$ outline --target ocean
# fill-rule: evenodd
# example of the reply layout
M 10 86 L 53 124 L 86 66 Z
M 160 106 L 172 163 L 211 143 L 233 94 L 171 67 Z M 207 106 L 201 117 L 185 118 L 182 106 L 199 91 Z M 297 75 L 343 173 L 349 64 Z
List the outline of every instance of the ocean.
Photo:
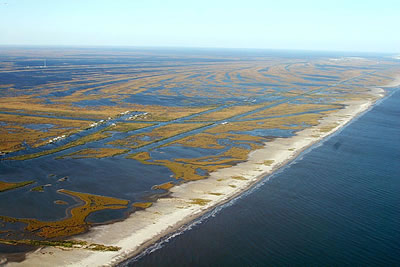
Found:
M 351 266 L 400 266 L 400 90 L 393 90 L 387 97 L 378 103 L 369 111 L 323 142 L 306 151 L 294 161 L 276 173 L 266 178 L 256 186 L 236 199 L 216 209 L 179 232 L 155 245 L 139 257 L 124 263 L 123 266 Z

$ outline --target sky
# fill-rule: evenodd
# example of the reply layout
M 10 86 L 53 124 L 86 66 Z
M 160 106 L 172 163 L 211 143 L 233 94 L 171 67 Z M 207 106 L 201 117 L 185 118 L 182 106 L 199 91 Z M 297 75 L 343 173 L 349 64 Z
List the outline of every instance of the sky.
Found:
M 399 29 L 400 0 L 338 0 L 332 1 L 316 0 L 239 0 L 109 0 L 0 0 L 0 45 L 48 45 L 81 46 L 122 46 L 246 48 L 285 49 L 400 53 L 400 39 Z

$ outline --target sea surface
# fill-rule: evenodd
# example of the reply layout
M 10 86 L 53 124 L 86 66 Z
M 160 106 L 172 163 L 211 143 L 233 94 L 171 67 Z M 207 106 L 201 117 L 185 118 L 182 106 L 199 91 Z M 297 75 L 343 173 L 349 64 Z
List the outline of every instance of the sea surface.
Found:
M 400 266 L 400 90 L 396 89 L 368 112 L 328 139 L 305 152 L 293 162 L 238 198 L 217 209 L 185 228 L 185 230 L 153 246 L 142 256 L 122 265 L 131 266 L 355 266 Z

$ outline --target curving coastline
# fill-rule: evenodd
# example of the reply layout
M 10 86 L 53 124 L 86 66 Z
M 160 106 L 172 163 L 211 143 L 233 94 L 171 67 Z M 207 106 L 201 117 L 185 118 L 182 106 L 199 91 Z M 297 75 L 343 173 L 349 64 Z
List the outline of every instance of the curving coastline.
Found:
M 370 99 L 347 102 L 346 108 L 330 114 L 321 120 L 319 125 L 302 130 L 292 137 L 288 138 L 279 138 L 265 144 L 264 148 L 251 152 L 247 161 L 226 169 L 222 169 L 212 173 L 208 179 L 186 183 L 172 188 L 170 197 L 160 199 L 151 207 L 145 210 L 136 212 L 123 221 L 108 225 L 94 227 L 87 233 L 76 238 L 90 242 L 118 246 L 122 249 L 117 252 L 95 252 L 76 249 L 62 250 L 55 248 L 44 248 L 28 254 L 25 261 L 19 263 L 13 262 L 7 266 L 34 266 L 38 265 L 47 266 L 63 265 L 84 266 L 113 266 L 140 253 L 144 249 L 164 236 L 169 234 L 214 208 L 226 202 L 247 190 L 264 177 L 272 173 L 294 159 L 304 150 L 340 129 L 353 119 L 370 108 L 375 102 L 384 95 L 382 89 L 374 89 L 370 91 L 373 95 Z

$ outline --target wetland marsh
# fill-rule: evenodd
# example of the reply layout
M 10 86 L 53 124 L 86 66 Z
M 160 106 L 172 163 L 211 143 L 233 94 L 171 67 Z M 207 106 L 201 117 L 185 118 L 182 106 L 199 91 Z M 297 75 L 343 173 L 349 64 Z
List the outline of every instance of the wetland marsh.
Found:
M 160 198 L 168 199 L 174 188 L 207 179 L 214 173 L 247 161 L 251 153 L 275 141 L 296 136 L 299 132 L 319 126 L 321 121 L 363 101 L 373 103 L 381 97 L 373 89 L 392 82 L 400 70 L 399 63 L 383 56 L 353 57 L 325 54 L 281 54 L 270 51 L 232 51 L 223 53 L 205 50 L 181 51 L 176 50 L 94 49 L 19 48 L 15 49 L 2 47 L 0 54 L 0 254 L 29 251 L 38 246 L 58 247 L 56 242 L 67 242 L 76 235 L 86 233 L 92 227 L 125 220 L 132 215 L 155 207 Z M 210 198 L 191 197 L 181 207 L 208 206 L 213 198 L 224 197 L 224 193 L 214 190 L 208 192 Z M 76 248 L 118 251 L 118 245 L 84 241 L 81 245 L 66 243 Z M 329 133 L 341 125 L 330 120 L 312 133 L 315 138 Z M 233 189 L 250 179 L 236 173 L 226 185 Z M 267 157 L 258 165 L 268 168 L 275 162 Z M 42 65 L 45 58 L 48 65 Z

